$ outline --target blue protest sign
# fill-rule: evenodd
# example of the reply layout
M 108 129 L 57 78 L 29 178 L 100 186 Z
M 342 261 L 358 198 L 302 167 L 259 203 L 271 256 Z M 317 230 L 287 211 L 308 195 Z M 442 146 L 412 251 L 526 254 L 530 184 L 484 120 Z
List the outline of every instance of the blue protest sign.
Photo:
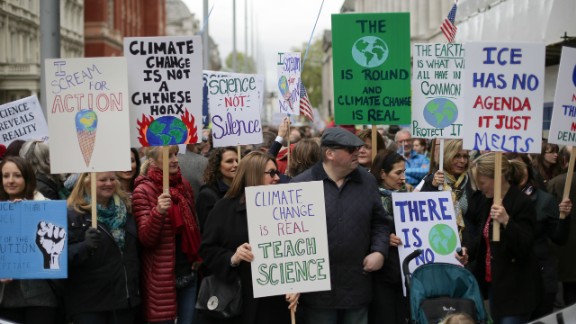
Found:
M 61 201 L 44 200 L 40 201 L 0 202 L 0 278 L 26 279 L 67 278 L 67 228 L 66 201 Z

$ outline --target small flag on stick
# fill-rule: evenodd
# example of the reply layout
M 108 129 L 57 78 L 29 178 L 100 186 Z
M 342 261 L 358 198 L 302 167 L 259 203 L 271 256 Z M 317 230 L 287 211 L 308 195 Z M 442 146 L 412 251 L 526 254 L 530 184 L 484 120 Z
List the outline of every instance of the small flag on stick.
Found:
M 307 92 L 302 82 L 300 84 L 300 114 L 305 116 L 311 121 L 313 121 L 313 118 L 312 107 L 308 97 Z
M 457 9 L 457 2 L 455 2 L 450 11 L 447 17 L 444 21 L 440 27 L 440 28 L 444 35 L 447 39 L 449 43 L 453 43 L 455 39 L 457 28 L 454 23 Z

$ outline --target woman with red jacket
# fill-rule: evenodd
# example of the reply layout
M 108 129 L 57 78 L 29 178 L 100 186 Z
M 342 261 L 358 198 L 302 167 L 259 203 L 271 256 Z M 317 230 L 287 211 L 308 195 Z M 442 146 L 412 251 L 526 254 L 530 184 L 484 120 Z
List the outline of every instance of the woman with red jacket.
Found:
M 200 262 L 198 251 L 200 243 L 200 234 L 195 211 L 193 192 L 190 185 L 181 175 L 177 157 L 178 146 L 171 146 L 169 157 L 169 192 L 163 193 L 162 147 L 149 148 L 146 153 L 147 158 L 142 167 L 141 174 L 136 180 L 133 195 L 133 209 L 138 229 L 138 234 L 142 249 L 141 258 L 144 318 L 150 323 L 173 323 L 178 317 L 178 324 L 191 323 L 194 317 L 194 312 L 197 281 L 195 274 Z

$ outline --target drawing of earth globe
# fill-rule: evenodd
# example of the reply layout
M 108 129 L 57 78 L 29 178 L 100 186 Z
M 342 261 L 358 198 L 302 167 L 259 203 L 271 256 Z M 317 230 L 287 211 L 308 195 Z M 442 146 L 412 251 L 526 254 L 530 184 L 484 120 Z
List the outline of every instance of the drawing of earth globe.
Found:
M 453 124 L 457 120 L 458 116 L 458 110 L 455 104 L 450 100 L 446 98 L 436 98 L 431 101 L 427 103 L 424 109 L 424 117 L 427 122 L 434 127 L 443 129 Z
M 387 44 L 383 40 L 378 37 L 374 36 L 364 36 L 355 42 L 352 47 L 352 55 L 355 62 L 360 65 L 367 68 L 372 68 L 377 67 L 384 63 L 388 56 L 389 52 Z
M 155 120 L 150 124 L 146 134 L 146 138 L 149 144 L 153 146 L 174 145 L 183 144 L 187 138 L 188 134 L 188 130 L 183 121 L 173 116 L 164 116 Z
M 457 236 L 453 229 L 449 226 L 445 224 L 438 224 L 433 226 L 429 233 L 429 243 L 433 251 L 438 254 L 443 255 L 448 255 L 454 252 L 456 248 L 457 242 Z

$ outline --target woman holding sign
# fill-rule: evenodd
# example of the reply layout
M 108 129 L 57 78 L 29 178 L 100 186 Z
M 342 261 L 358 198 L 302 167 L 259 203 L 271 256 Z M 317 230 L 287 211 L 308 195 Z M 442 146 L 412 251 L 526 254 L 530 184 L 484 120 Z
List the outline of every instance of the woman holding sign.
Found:
M 536 209 L 533 202 L 515 186 L 510 184 L 511 180 L 521 173 L 521 164 L 517 161 L 509 161 L 503 157 L 501 165 L 496 166 L 502 169 L 502 178 L 500 184 L 495 181 L 495 153 L 488 153 L 481 156 L 473 162 L 471 169 L 473 177 L 478 188 L 487 199 L 486 204 L 474 210 L 483 220 L 483 228 L 481 237 L 478 241 L 476 249 L 468 249 L 470 253 L 457 258 L 465 264 L 469 260 L 476 260 L 473 270 L 479 283 L 490 302 L 490 310 L 495 323 L 526 323 L 538 304 L 541 291 L 541 279 L 538 272 L 536 258 L 533 252 L 533 246 L 536 235 Z M 495 185 L 501 185 L 502 197 L 502 205 L 493 204 Z M 500 241 L 492 241 L 492 222 L 497 222 L 500 227 Z
M 200 252 L 205 264 L 211 273 L 223 281 L 234 283 L 239 277 L 242 287 L 242 312 L 239 316 L 225 320 L 219 320 L 201 312 L 202 323 L 238 323 L 247 324 L 290 323 L 290 314 L 288 307 L 295 308 L 299 296 L 291 293 L 286 296 L 274 296 L 255 299 L 253 296 L 251 267 L 250 263 L 254 257 L 251 246 L 248 242 L 248 232 L 247 215 L 245 199 L 245 187 L 252 186 L 277 184 L 280 180 L 279 173 L 275 161 L 266 154 L 261 152 L 251 152 L 242 159 L 234 179 L 225 197 L 216 203 L 206 222 Z
M 478 202 L 480 193 L 475 191 L 472 187 L 472 183 L 468 174 L 470 163 L 469 151 L 462 148 L 462 139 L 445 141 L 443 156 L 443 169 L 429 174 L 423 179 L 422 192 L 444 190 L 451 193 L 456 215 L 456 220 L 462 245 L 469 246 L 470 242 L 474 242 L 480 237 L 480 219 L 476 219 L 474 213 L 468 213 L 469 210 L 473 210 L 476 203 Z
M 401 240 L 393 230 L 390 235 L 390 240 L 389 255 L 381 270 L 375 272 L 373 278 L 372 301 L 369 310 L 369 323 L 400 324 L 406 323 L 410 317 L 408 303 L 407 299 L 403 296 L 402 279 L 400 270 L 401 264 L 399 257 L 398 246 L 403 244 Z M 392 192 L 406 192 L 405 160 L 404 157 L 397 153 L 389 150 L 380 150 L 376 156 L 372 165 L 371 173 L 375 176 L 379 185 L 379 189 L 383 206 L 386 212 L 386 217 L 392 230 L 394 227 L 394 218 L 392 200 Z
M 90 173 L 81 174 L 68 200 L 68 219 L 69 239 L 68 254 L 69 264 L 65 297 L 67 314 L 75 324 L 90 323 L 129 323 L 133 321 L 137 311 L 136 306 L 140 303 L 138 242 L 136 224 L 131 212 L 130 202 L 127 195 L 121 188 L 115 172 L 102 172 L 96 174 L 97 228 L 92 227 L 91 214 L 92 203 Z
M 16 280 L 0 278 L 0 319 L 8 320 L 19 323 L 56 323 L 56 318 L 58 302 L 56 297 L 48 281 L 40 279 L 30 280 Z M 0 201 L 7 201 L 16 202 L 24 200 L 45 200 L 44 196 L 36 191 L 36 178 L 30 165 L 23 159 L 17 156 L 9 156 L 4 158 L 0 164 L 0 168 L 2 175 L 2 185 L 0 188 Z
M 182 177 L 177 158 L 178 146 L 170 146 L 168 160 L 169 186 L 167 191 L 163 191 L 163 147 L 148 147 L 146 154 L 147 158 L 142 167 L 141 174 L 136 180 L 132 198 L 139 239 L 142 246 L 142 281 L 145 316 L 147 322 L 173 322 L 178 316 L 178 323 L 191 323 L 194 317 L 194 309 L 196 294 L 196 273 L 201 261 L 198 252 L 200 241 L 200 233 L 195 213 L 193 193 L 190 184 Z

